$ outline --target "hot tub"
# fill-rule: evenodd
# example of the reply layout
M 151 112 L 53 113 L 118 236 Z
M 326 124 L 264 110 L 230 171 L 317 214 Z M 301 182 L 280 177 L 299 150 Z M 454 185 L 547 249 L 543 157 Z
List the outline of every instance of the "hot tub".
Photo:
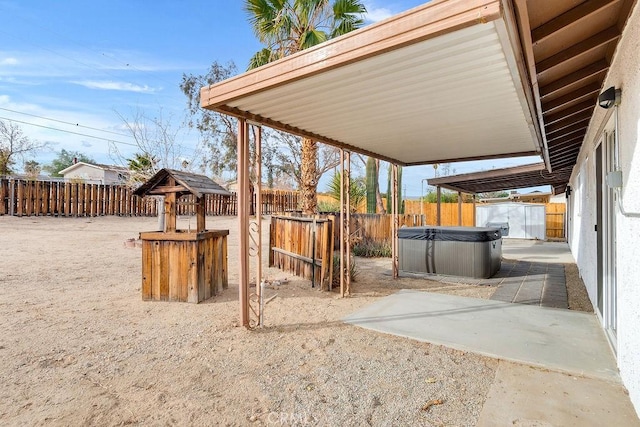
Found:
M 480 227 L 403 227 L 398 230 L 399 244 L 399 268 L 400 272 L 437 274 L 479 278 L 488 278 L 494 275 L 500 269 L 502 252 L 502 237 L 500 228 Z

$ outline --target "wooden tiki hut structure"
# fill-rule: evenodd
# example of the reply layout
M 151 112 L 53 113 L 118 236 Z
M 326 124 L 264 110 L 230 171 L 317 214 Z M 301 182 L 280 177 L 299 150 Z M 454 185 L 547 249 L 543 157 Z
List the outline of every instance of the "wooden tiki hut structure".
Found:
M 139 196 L 155 195 L 164 196 L 165 214 L 165 227 L 164 231 L 140 232 L 142 243 L 142 300 L 176 301 L 198 303 L 219 293 L 228 286 L 227 253 L 227 242 L 228 230 L 206 230 L 205 221 L 206 208 L 205 201 L 205 194 L 231 194 L 206 176 L 168 169 L 162 169 L 133 193 Z M 176 205 L 178 199 L 185 195 L 194 195 L 196 210 L 196 230 L 177 230 Z

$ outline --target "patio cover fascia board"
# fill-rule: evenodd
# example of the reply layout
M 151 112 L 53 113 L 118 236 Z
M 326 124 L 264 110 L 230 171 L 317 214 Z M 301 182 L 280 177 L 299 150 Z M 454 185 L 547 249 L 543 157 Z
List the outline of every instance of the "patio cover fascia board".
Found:
M 555 194 L 559 193 L 558 189 L 563 189 L 566 182 L 571 172 L 571 168 L 558 170 L 557 172 L 549 173 L 544 163 L 531 164 L 499 169 L 428 179 L 427 181 L 429 185 L 445 188 L 453 191 L 471 194 L 476 194 L 491 191 L 500 191 L 509 189 L 524 188 L 545 185 L 551 185 L 554 189 Z M 472 186 L 481 190 L 471 191 Z
M 200 98 L 202 107 L 311 139 L 401 165 L 413 165 L 443 162 L 532 155 L 544 150 L 541 133 L 536 119 L 535 100 L 521 46 L 519 32 L 512 13 L 510 0 L 443 0 L 431 2 L 385 20 L 358 30 L 216 84 L 201 89 Z M 365 143 L 354 144 L 351 140 L 330 137 L 310 127 L 304 128 L 288 122 L 274 119 L 254 110 L 250 104 L 240 109 L 232 105 L 253 96 L 262 94 L 346 66 L 477 25 L 493 23 L 506 59 L 509 74 L 522 110 L 528 131 L 531 150 L 510 150 L 501 145 L 502 151 L 495 148 L 467 156 L 455 152 L 455 157 L 443 156 L 422 160 L 415 163 L 382 153 Z M 420 150 L 429 150 L 429 143 L 424 143 Z M 489 121 L 491 112 L 486 112 Z M 401 139 L 396 144 L 404 144 Z M 403 111 L 394 111 L 399 115 Z

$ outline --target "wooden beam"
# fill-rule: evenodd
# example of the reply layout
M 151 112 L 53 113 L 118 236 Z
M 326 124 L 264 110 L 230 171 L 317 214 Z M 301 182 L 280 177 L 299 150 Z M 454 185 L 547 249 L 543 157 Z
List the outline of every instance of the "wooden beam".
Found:
M 524 165 L 479 172 L 475 172 L 464 174 L 428 179 L 427 181 L 429 185 L 436 186 L 443 186 L 450 183 L 456 183 L 479 180 L 484 180 L 493 178 L 497 178 L 535 171 L 536 172 L 544 169 L 544 164 L 540 162 L 534 164 Z
M 165 232 L 172 232 L 176 230 L 176 198 L 176 193 L 171 192 L 165 195 L 164 199 L 165 211 Z M 171 177 L 167 181 L 170 186 L 175 186 L 175 180 Z
M 304 130 L 278 121 L 245 111 L 239 109 L 234 107 L 223 106 L 216 110 L 226 114 L 239 118 L 243 118 L 249 121 L 263 124 L 271 128 L 293 134 L 301 137 L 305 137 L 328 145 L 369 156 L 392 163 L 396 163 L 404 165 L 404 163 L 396 159 L 388 157 L 378 153 L 356 147 L 325 136 Z
M 455 158 L 448 158 L 433 160 L 426 162 L 406 162 L 404 163 L 395 161 L 400 165 L 405 166 L 431 165 L 436 164 L 458 162 L 466 161 L 485 160 L 507 158 L 516 157 L 535 156 L 541 154 L 536 151 L 527 151 L 525 152 L 518 152 L 498 154 L 467 157 Z
M 536 64 L 537 73 L 539 77 L 544 75 L 548 71 L 566 62 L 574 59 L 591 52 L 600 47 L 610 42 L 617 40 L 620 36 L 620 31 L 614 26 L 613 26 L 569 47 L 546 59 Z
M 577 156 L 581 148 L 581 146 L 575 146 L 562 151 L 562 152 L 555 153 L 550 156 L 551 159 L 561 159 L 563 158 Z
M 592 17 L 606 7 L 616 4 L 620 0 L 590 0 L 584 2 L 562 14 L 532 30 L 532 39 L 534 46 L 547 39 L 557 32 L 571 26 L 579 25 L 583 25 L 583 21 Z
M 584 111 L 588 111 L 591 115 L 595 106 L 595 102 L 590 101 L 586 101 L 579 104 L 574 105 L 565 109 L 552 114 L 544 115 L 544 121 L 546 125 L 549 125 L 564 119 L 573 115 L 578 114 Z
M 581 144 L 584 137 L 584 136 L 572 134 L 554 140 L 553 144 L 550 144 L 549 148 L 551 149 L 556 147 L 560 145 L 566 145 L 579 142 Z
M 560 137 L 581 131 L 586 130 L 589 124 L 590 118 L 586 118 L 581 121 L 574 124 L 554 131 L 547 134 L 547 139 L 550 145 L 555 139 Z
M 202 197 L 196 199 L 196 230 L 198 233 L 202 232 L 206 230 L 206 202 L 204 194 Z
M 563 129 L 573 125 L 579 122 L 586 120 L 588 121 L 591 117 L 592 111 L 587 110 L 578 114 L 569 116 L 552 124 L 546 126 L 545 129 L 548 137 L 552 133 Z
M 602 59 L 585 67 L 550 83 L 540 89 L 540 94 L 543 100 L 551 96 L 559 91 L 563 90 L 570 86 L 582 83 L 593 77 L 606 72 L 609 67 L 609 63 L 604 59 Z
M 597 83 L 592 83 L 565 95 L 542 104 L 543 111 L 546 113 L 553 112 L 562 109 L 568 105 L 577 103 L 592 98 L 595 102 L 595 97 L 599 92 L 601 88 L 601 85 Z

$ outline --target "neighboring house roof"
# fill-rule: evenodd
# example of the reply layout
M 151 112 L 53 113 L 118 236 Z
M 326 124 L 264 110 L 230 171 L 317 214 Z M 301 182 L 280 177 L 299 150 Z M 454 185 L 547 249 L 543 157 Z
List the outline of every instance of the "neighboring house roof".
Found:
M 82 166 L 86 166 L 91 167 L 105 171 L 112 171 L 120 173 L 129 173 L 129 169 L 125 167 L 113 165 L 97 164 L 88 163 L 84 162 L 78 162 L 74 164 L 58 172 L 58 173 L 63 175 L 73 171 L 73 170 L 77 169 Z
M 169 169 L 162 169 L 145 183 L 135 190 L 134 195 L 143 196 L 150 194 L 164 194 L 174 192 L 180 195 L 185 194 L 192 194 L 199 198 L 204 194 L 213 194 L 232 195 L 230 193 L 207 176 Z M 166 187 L 169 178 L 173 178 L 177 184 L 172 188 Z
M 535 191 L 530 193 L 525 194 L 517 193 L 512 193 L 505 197 L 489 198 L 480 199 L 479 201 L 483 203 L 489 203 L 519 201 L 529 201 L 532 199 L 550 199 L 553 194 L 554 193 L 546 192 Z

